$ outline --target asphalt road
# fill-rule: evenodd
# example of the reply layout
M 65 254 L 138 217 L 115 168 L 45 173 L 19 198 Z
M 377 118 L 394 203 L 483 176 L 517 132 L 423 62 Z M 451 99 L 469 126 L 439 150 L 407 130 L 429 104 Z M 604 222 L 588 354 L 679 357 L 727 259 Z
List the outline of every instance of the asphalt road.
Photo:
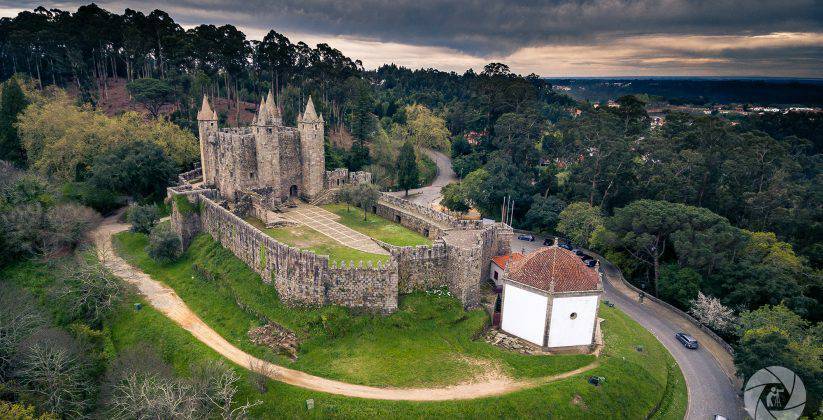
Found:
M 437 167 L 437 175 L 434 181 L 430 185 L 417 189 L 409 190 L 409 201 L 428 207 L 432 204 L 436 204 L 442 199 L 441 188 L 448 184 L 457 181 L 456 175 L 452 168 L 450 158 L 442 152 L 425 149 L 424 151 L 435 163 Z M 405 194 L 405 191 L 389 193 L 402 198 Z
M 605 299 L 610 301 L 658 338 L 670 352 L 678 363 L 686 380 L 689 396 L 689 404 L 686 419 L 712 419 L 714 415 L 719 414 L 729 419 L 744 419 L 741 402 L 729 379 L 720 367 L 714 357 L 704 348 L 693 350 L 686 349 L 673 335 L 681 330 L 675 323 L 655 313 L 648 303 L 644 304 L 638 303 L 635 296 L 628 296 L 613 286 L 610 281 L 604 281 Z M 521 241 L 514 236 L 511 245 L 513 252 L 530 252 L 542 246 L 543 237 L 536 237 L 535 242 Z M 605 272 L 612 280 L 620 281 L 617 272 Z

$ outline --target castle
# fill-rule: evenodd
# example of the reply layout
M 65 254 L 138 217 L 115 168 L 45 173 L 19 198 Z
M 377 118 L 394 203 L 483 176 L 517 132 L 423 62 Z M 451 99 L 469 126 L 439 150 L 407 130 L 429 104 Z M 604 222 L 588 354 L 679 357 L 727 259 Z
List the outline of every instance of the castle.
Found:
M 215 187 L 223 197 L 231 202 L 238 202 L 242 193 L 254 193 L 263 197 L 266 207 L 273 208 L 291 199 L 302 198 L 308 201 L 317 197 L 324 189 L 325 170 L 324 147 L 324 124 L 322 115 L 317 114 L 310 96 L 307 102 L 305 111 L 297 117 L 297 127 L 284 127 L 281 112 L 270 90 L 268 96 L 262 100 L 251 126 L 236 128 L 218 128 L 217 114 L 210 106 L 208 99 L 204 96 L 201 108 L 197 115 L 203 183 Z
M 198 117 L 202 169 L 180 174 L 180 185 L 167 189 L 172 205 L 171 224 L 185 249 L 199 233 L 207 233 L 261 276 L 262 281 L 273 286 L 283 301 L 300 305 L 339 305 L 388 313 L 397 309 L 400 293 L 445 287 L 467 307 L 477 307 L 480 302 L 480 283 L 487 277 L 490 257 L 510 253 L 511 227 L 501 223 L 485 225 L 479 221 L 459 220 L 450 215 L 384 193 L 371 208 L 372 213 L 402 225 L 433 240 L 432 245 L 396 246 L 374 240 L 391 255 L 388 262 L 330 262 L 328 256 L 292 247 L 280 242 L 244 220 L 245 216 L 255 216 L 267 225 L 276 223 L 289 213 L 284 203 L 299 199 L 319 204 L 337 201 L 340 188 L 347 184 L 371 183 L 371 174 L 367 172 L 349 172 L 345 167 L 325 172 L 323 117 L 318 115 L 310 97 L 303 113 L 298 115 L 298 128 L 284 126 L 272 92 L 263 101 L 250 127 L 218 129 L 216 114 L 205 96 Z M 185 200 L 194 205 L 180 204 Z

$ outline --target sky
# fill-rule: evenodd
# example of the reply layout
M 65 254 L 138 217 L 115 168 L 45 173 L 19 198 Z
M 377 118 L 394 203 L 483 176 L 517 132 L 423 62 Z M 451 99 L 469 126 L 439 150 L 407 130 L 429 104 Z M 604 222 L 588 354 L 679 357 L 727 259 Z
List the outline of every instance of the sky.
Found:
M 325 42 L 354 59 L 360 59 L 368 70 L 389 62 L 413 68 L 434 68 L 461 73 L 470 68 L 480 70 L 488 62 L 503 62 L 519 74 L 534 73 L 544 77 L 641 76 L 732 76 L 823 77 L 823 0 L 582 0 L 507 1 L 499 0 L 452 1 L 434 0 L 183 0 L 103 1 L 96 4 L 117 14 L 128 8 L 147 12 L 160 8 L 186 28 L 202 24 L 232 24 L 243 30 L 249 39 L 261 39 L 271 28 L 285 35 L 293 42 L 303 41 L 310 45 Z M 0 0 L 0 16 L 13 16 L 21 10 L 42 6 L 72 11 L 85 2 L 63 1 Z

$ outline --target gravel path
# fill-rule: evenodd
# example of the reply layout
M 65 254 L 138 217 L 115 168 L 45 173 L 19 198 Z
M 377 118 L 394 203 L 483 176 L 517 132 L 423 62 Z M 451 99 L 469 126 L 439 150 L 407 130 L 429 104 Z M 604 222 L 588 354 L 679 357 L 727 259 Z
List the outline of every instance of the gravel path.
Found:
M 351 397 L 388 400 L 431 401 L 461 400 L 502 395 L 519 390 L 533 387 L 571 377 L 595 368 L 599 365 L 597 361 L 575 370 L 548 377 L 526 380 L 513 380 L 509 378 L 499 378 L 439 388 L 381 388 L 347 383 L 314 376 L 301 371 L 290 369 L 261 360 L 242 351 L 227 341 L 198 317 L 172 289 L 132 266 L 113 252 L 112 235 L 127 229 L 128 225 L 117 222 L 116 215 L 108 218 L 92 233 L 101 263 L 117 276 L 138 288 L 152 306 L 193 335 L 197 339 L 231 361 L 247 369 L 253 366 L 266 366 L 268 376 L 275 380 L 306 389 Z

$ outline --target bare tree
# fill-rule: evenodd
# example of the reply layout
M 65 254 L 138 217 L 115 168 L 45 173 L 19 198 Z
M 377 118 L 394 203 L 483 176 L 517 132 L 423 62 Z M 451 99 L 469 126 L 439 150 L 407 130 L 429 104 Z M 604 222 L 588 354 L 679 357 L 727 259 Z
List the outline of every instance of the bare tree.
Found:
M 264 393 L 268 391 L 267 385 L 274 372 L 272 365 L 262 360 L 255 358 L 250 358 L 249 363 L 249 369 L 252 373 L 250 376 L 250 380 L 260 393 Z
M 95 261 L 88 261 L 81 259 L 63 266 L 61 270 L 61 282 L 57 289 L 58 297 L 65 301 L 74 315 L 80 317 L 92 325 L 100 325 L 103 319 L 120 299 L 123 293 L 123 287 L 121 281 L 109 274 L 103 266 Z
M 47 317 L 39 308 L 33 297 L 26 292 L 0 282 L 0 380 L 6 379 L 18 348 L 21 342 L 47 323 Z
M 93 381 L 89 377 L 89 365 L 83 356 L 83 350 L 73 338 L 64 331 L 57 329 L 41 329 L 19 345 L 20 366 L 15 373 L 15 377 L 25 391 L 39 400 L 37 405 L 44 409 L 71 418 L 81 417 L 90 406 L 94 387 Z

